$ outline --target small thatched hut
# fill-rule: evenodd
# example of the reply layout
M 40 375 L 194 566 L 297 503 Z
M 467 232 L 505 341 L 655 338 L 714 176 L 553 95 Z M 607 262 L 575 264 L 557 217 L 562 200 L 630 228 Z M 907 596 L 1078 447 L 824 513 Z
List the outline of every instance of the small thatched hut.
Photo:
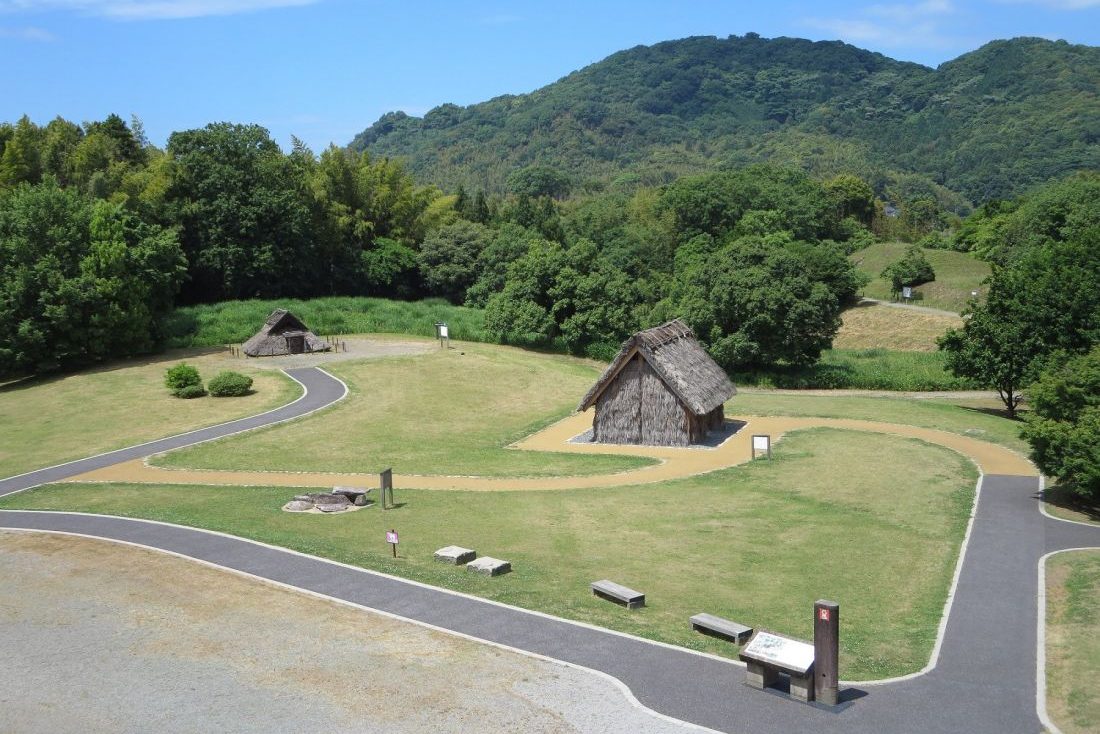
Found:
M 287 310 L 277 309 L 270 315 L 261 329 L 243 345 L 242 350 L 247 356 L 254 357 L 307 353 L 331 350 L 331 346 L 311 332 L 302 322 Z
M 580 413 L 595 405 L 592 440 L 606 443 L 684 446 L 702 441 L 708 431 L 722 426 L 724 419 L 723 403 L 737 392 L 725 372 L 716 364 L 695 339 L 689 327 L 678 319 L 651 329 L 639 332 L 624 342 L 619 353 L 596 383 L 583 398 L 578 408 Z

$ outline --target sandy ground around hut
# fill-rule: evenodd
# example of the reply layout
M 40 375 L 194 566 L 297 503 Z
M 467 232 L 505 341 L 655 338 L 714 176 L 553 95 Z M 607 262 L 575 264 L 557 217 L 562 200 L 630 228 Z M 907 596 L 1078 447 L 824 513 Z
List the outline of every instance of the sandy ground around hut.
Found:
M 345 732 L 397 734 L 419 732 L 681 732 L 690 730 L 631 704 L 616 685 L 595 674 L 497 648 L 154 551 L 93 539 L 40 533 L 0 532 L 0 616 L 5 682 L 0 688 L 0 728 L 7 734 L 71 732 Z
M 236 356 L 227 349 L 223 354 L 223 360 L 227 369 L 244 363 L 251 367 L 282 370 L 323 365 L 332 362 L 421 354 L 439 348 L 435 341 L 415 341 L 399 339 L 352 337 L 339 337 L 339 350 L 306 354 L 259 357 Z
M 591 413 L 573 415 L 513 445 L 516 450 L 632 455 L 659 459 L 658 463 L 634 470 L 612 474 L 566 477 L 512 478 L 394 474 L 394 486 L 438 490 L 497 491 L 571 489 L 591 488 L 660 482 L 701 474 L 745 463 L 751 459 L 751 436 L 766 433 L 775 442 L 791 431 L 822 427 L 890 434 L 919 439 L 951 449 L 973 460 L 985 474 L 1037 476 L 1037 471 L 1026 458 L 1006 448 L 967 436 L 926 428 L 863 420 L 818 418 L 741 416 L 746 424 L 722 444 L 713 448 L 694 447 L 690 448 L 577 443 L 570 441 L 591 427 Z M 73 482 L 118 482 L 258 486 L 325 487 L 340 485 L 370 487 L 377 486 L 377 475 L 372 474 L 218 471 L 169 469 L 149 466 L 142 460 L 134 460 L 73 477 Z

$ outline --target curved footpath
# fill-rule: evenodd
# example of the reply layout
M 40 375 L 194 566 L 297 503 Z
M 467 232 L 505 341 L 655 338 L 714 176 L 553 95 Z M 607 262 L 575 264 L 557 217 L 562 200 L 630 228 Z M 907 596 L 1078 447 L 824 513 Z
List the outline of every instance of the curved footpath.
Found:
M 1042 728 L 1037 711 L 1038 562 L 1047 552 L 1100 545 L 1100 528 L 1051 518 L 1038 512 L 1038 477 L 988 474 L 981 481 L 975 517 L 963 557 L 957 586 L 929 671 L 900 681 L 849 685 L 844 694 L 845 703 L 833 711 L 742 686 L 744 672 L 738 663 L 471 597 L 217 533 L 147 521 L 59 512 L 0 511 L 0 527 L 72 533 L 133 543 L 173 553 L 477 638 L 600 671 L 621 680 L 642 704 L 664 714 L 720 731 L 737 732 L 1038 732 Z M 343 397 L 344 385 L 319 370 L 296 370 L 290 375 L 307 387 L 306 395 L 295 403 L 268 414 L 1 481 L 0 494 L 70 477 L 92 469 L 304 414 Z

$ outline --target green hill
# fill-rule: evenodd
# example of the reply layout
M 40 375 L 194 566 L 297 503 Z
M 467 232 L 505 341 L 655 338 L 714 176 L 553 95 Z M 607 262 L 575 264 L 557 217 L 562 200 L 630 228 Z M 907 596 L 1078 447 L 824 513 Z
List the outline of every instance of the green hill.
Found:
M 788 38 L 765 39 L 750 33 L 742 37 L 695 37 L 624 50 L 529 94 L 502 96 L 467 108 L 445 103 L 420 118 L 389 112 L 353 140 L 352 148 L 406 158 L 417 177 L 450 188 L 504 190 L 512 170 L 536 163 L 559 168 L 580 188 L 598 188 L 616 180 L 660 184 L 689 171 L 766 160 L 798 165 L 820 176 L 852 171 L 873 182 L 881 195 L 933 194 L 953 209 L 965 211 L 967 203 L 1014 195 L 1035 184 L 1080 168 L 1100 168 L 1100 48 L 1029 38 L 993 42 L 934 69 L 895 60 L 839 42 L 817 42 Z
M 990 265 L 968 253 L 924 248 L 923 253 L 933 267 L 936 277 L 935 281 L 915 287 L 913 304 L 959 313 L 966 307 L 974 290 L 982 291 L 984 282 L 991 272 Z M 866 297 L 884 300 L 891 300 L 890 284 L 880 276 L 883 269 L 902 258 L 908 245 L 901 243 L 878 243 L 852 254 L 850 258 L 860 270 L 866 273 L 871 279 L 862 292 Z

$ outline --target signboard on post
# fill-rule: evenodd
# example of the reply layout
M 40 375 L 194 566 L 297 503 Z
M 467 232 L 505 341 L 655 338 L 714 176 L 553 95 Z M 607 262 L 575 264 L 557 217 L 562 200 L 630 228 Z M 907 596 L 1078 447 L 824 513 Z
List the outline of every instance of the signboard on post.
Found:
M 386 532 L 386 542 L 390 543 L 394 559 L 396 556 L 396 547 L 399 542 L 399 537 L 397 532 L 393 529 Z
M 762 434 L 758 434 L 751 437 L 752 443 L 751 459 L 755 460 L 760 452 L 768 458 L 771 459 L 770 439 L 770 435 Z
M 902 294 L 903 298 L 907 301 L 911 299 L 913 295 L 913 291 L 912 287 L 908 286 L 903 286 L 902 290 Z
M 394 507 L 392 480 L 392 468 L 387 468 L 380 473 L 380 489 L 382 508 L 384 510 Z
M 439 339 L 441 348 L 449 347 L 449 326 L 444 322 L 435 322 L 437 340 Z

